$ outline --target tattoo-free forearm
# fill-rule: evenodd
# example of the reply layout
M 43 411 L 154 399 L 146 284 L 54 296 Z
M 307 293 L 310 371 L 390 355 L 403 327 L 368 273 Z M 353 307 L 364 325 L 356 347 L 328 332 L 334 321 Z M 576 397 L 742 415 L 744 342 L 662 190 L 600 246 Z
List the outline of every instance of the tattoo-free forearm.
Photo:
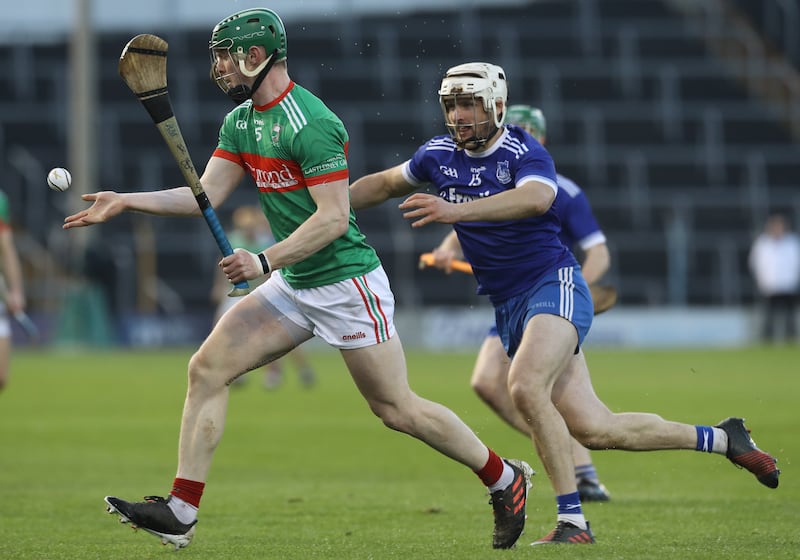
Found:
M 459 205 L 459 221 L 499 221 L 523 219 L 529 217 L 542 215 L 549 209 L 556 195 L 549 186 L 538 182 L 527 182 L 521 186 L 489 197 L 476 199 Z
M 200 216 L 200 209 L 189 187 L 183 186 L 160 191 L 126 193 L 122 194 L 125 204 L 125 210 L 132 212 L 138 212 L 161 216 Z
M 402 174 L 402 166 L 398 166 L 386 170 L 367 175 L 357 180 L 350 185 L 350 206 L 356 210 L 373 207 L 391 198 L 396 198 L 404 196 L 414 191 L 417 187 L 406 182 Z

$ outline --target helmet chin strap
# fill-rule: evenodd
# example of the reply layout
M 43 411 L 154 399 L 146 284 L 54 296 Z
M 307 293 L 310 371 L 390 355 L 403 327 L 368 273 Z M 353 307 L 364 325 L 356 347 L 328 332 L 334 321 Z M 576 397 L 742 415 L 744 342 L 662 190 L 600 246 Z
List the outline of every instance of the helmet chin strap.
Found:
M 257 76 L 251 88 L 246 84 L 241 84 L 229 89 L 226 93 L 237 105 L 242 103 L 252 97 L 253 92 L 257 90 L 274 64 L 276 59 L 277 49 L 274 49 L 267 64 Z
M 468 144 L 473 143 L 478 147 L 485 144 L 496 134 L 499 129 L 493 125 L 491 130 L 486 136 L 481 138 L 474 136 L 462 141 L 456 141 L 456 143 L 460 148 L 465 149 L 470 149 L 466 147 Z

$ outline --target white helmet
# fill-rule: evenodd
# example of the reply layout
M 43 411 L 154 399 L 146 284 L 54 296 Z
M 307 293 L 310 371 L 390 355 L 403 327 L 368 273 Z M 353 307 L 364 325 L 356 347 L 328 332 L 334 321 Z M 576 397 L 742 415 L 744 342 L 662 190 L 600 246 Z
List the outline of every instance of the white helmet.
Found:
M 481 62 L 472 62 L 455 66 L 447 70 L 438 92 L 441 107 L 445 117 L 445 122 L 454 140 L 461 145 L 471 142 L 483 144 L 503 125 L 505 111 L 498 115 L 497 100 L 503 101 L 501 106 L 505 107 L 507 96 L 507 85 L 505 73 L 502 67 L 493 64 Z M 468 95 L 481 98 L 486 112 L 492 115 L 494 127 L 490 134 L 483 137 L 476 137 L 463 141 L 458 141 L 455 124 L 447 121 L 448 110 L 445 105 L 445 98 L 453 98 L 460 95 Z M 475 123 L 476 126 L 483 123 Z

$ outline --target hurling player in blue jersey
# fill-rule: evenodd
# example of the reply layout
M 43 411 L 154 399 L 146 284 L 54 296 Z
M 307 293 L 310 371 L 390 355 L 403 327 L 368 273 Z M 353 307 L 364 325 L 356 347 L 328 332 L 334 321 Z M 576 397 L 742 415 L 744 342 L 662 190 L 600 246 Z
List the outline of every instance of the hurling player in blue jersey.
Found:
M 610 267 L 610 256 L 605 237 L 593 213 L 587 197 L 581 188 L 568 178 L 557 173 L 558 195 L 563 203 L 558 206 L 561 229 L 559 237 L 566 247 L 580 249 L 583 256 L 581 270 L 585 280 L 590 287 L 596 284 Z M 511 399 L 507 387 L 508 370 L 510 363 L 496 327 L 492 326 L 482 344 L 472 373 L 471 384 L 478 396 L 509 424 L 526 435 L 530 435 L 530 426 L 520 415 Z M 572 450 L 577 488 L 582 502 L 593 501 L 608 501 L 611 495 L 600 481 L 589 451 L 573 438 Z M 544 146 L 546 134 L 546 120 L 541 110 L 527 105 L 510 105 L 506 112 L 506 122 L 523 128 Z M 459 258 L 463 255 L 454 229 L 433 252 L 435 266 L 449 272 L 454 258 Z M 599 309 L 606 310 L 610 301 L 602 308 L 598 308 L 599 298 L 592 292 L 596 315 Z
M 435 222 L 454 225 L 465 257 L 472 266 L 480 294 L 486 294 L 494 306 L 497 329 L 511 361 L 508 377 L 508 391 L 519 414 L 529 424 L 534 444 L 557 496 L 557 527 L 533 544 L 594 542 L 594 536 L 584 516 L 576 484 L 571 449 L 571 435 L 591 449 L 657 450 L 662 449 L 688 449 L 726 455 L 734 464 L 750 470 L 766 487 L 777 488 L 779 472 L 774 458 L 756 447 L 741 418 L 729 418 L 716 425 L 691 425 L 667 421 L 652 413 L 612 413 L 594 392 L 580 345 L 592 324 L 593 306 L 589 290 L 574 255 L 559 241 L 558 205 L 562 204 L 553 161 L 542 145 L 520 127 L 504 126 L 507 92 L 505 73 L 499 66 L 475 61 L 450 68 L 441 82 L 439 97 L 449 135 L 435 137 L 420 147 L 410 160 L 391 168 L 363 177 L 351 184 L 351 205 L 356 209 L 374 206 L 390 198 L 407 196 L 399 206 L 414 229 Z M 428 183 L 437 189 L 437 195 L 414 192 Z

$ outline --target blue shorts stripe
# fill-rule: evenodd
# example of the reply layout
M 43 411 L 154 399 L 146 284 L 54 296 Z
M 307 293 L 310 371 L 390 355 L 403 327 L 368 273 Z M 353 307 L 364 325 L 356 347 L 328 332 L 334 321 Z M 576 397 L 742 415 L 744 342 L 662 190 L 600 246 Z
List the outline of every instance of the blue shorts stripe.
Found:
M 497 331 L 509 355 L 513 356 L 522 338 L 523 332 L 529 320 L 537 314 L 544 313 L 561 316 L 573 324 L 578 332 L 578 345 L 582 344 L 591 326 L 593 315 L 593 307 L 588 287 L 582 276 L 579 266 L 560 268 L 543 277 L 526 291 L 505 301 L 495 304 L 495 315 Z
M 558 274 L 560 286 L 560 315 L 568 320 L 572 320 L 574 308 L 574 292 L 575 286 L 573 278 L 573 267 L 566 267 L 558 270 Z

